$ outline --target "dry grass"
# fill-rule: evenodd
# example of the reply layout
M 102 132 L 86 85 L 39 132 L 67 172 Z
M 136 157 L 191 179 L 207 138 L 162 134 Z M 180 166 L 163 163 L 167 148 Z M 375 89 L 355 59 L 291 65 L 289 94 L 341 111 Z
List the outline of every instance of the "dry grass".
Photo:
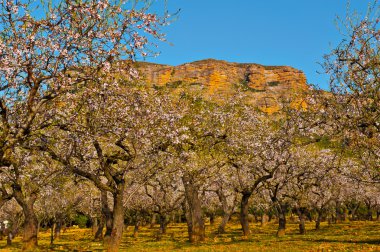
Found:
M 132 227 L 127 228 L 120 251 L 237 251 L 325 251 L 380 251 L 380 222 L 349 222 L 345 223 L 330 225 L 323 223 L 320 231 L 313 230 L 313 223 L 308 223 L 307 226 L 308 231 L 306 235 L 299 235 L 297 231 L 298 226 L 296 223 L 288 224 L 287 236 L 276 238 L 276 224 L 269 224 L 264 227 L 260 227 L 259 224 L 251 224 L 252 234 L 249 238 L 243 238 L 238 223 L 229 225 L 225 235 L 214 235 L 217 226 L 207 226 L 207 240 L 203 243 L 197 245 L 193 245 L 187 242 L 187 229 L 185 224 L 173 224 L 168 227 L 168 234 L 162 237 L 161 241 L 157 241 L 156 237 L 158 226 L 153 229 L 146 227 L 141 228 L 138 238 L 132 238 Z M 71 228 L 62 234 L 60 240 L 56 241 L 54 245 L 50 246 L 50 232 L 41 232 L 39 236 L 39 251 L 103 251 L 102 243 L 92 241 L 91 229 L 79 229 Z M 21 237 L 17 237 L 12 247 L 6 249 L 4 240 L 0 241 L 0 251 L 19 251 L 21 247 Z

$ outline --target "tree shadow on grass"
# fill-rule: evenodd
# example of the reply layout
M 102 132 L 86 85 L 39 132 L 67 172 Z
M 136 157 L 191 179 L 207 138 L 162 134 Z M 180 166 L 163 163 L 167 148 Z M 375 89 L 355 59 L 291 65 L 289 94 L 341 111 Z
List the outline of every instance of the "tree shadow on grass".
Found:
M 360 240 L 345 240 L 327 239 L 315 239 L 317 240 L 313 240 L 313 242 L 328 243 L 340 243 L 357 244 L 363 244 L 376 245 L 380 245 L 380 240 L 378 239 Z

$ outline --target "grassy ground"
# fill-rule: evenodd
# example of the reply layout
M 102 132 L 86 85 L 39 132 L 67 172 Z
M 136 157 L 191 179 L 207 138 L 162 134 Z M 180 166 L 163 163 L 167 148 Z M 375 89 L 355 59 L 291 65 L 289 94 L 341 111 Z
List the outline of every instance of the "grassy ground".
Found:
M 138 238 L 132 238 L 132 227 L 127 228 L 124 237 L 120 251 L 230 251 L 310 251 L 318 251 L 322 252 L 333 251 L 380 251 L 380 222 L 349 222 L 327 226 L 326 222 L 322 224 L 321 230 L 317 231 L 313 230 L 313 223 L 307 223 L 307 235 L 299 235 L 297 232 L 298 224 L 288 224 L 287 235 L 280 238 L 276 238 L 276 224 L 269 224 L 264 227 L 260 227 L 259 224 L 251 224 L 252 234 L 249 238 L 242 238 L 240 228 L 238 224 L 229 225 L 227 229 L 227 234 L 223 235 L 217 235 L 213 234 L 217 226 L 207 226 L 206 230 L 208 239 L 203 243 L 198 245 L 193 245 L 187 242 L 187 229 L 185 224 L 173 224 L 168 227 L 168 234 L 162 237 L 161 241 L 157 241 L 155 237 L 158 230 L 158 226 L 153 229 L 146 227 L 141 228 Z M 39 251 L 103 251 L 102 243 L 92 241 L 92 234 L 90 229 L 81 229 L 71 228 L 66 230 L 61 236 L 60 240 L 56 241 L 54 245 L 50 246 L 50 232 L 41 232 L 39 235 Z M 5 240 L 0 241 L 0 251 L 19 251 L 21 247 L 21 237 L 16 237 L 11 248 L 5 247 Z

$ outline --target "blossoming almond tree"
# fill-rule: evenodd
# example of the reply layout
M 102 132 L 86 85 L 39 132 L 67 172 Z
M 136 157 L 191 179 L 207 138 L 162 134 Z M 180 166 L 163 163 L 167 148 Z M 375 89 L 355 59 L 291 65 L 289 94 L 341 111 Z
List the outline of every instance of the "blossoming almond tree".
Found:
M 226 122 L 226 136 L 227 146 L 226 151 L 229 165 L 234 172 L 232 179 L 234 183 L 235 190 L 241 194 L 240 219 L 244 237 L 250 234 L 248 219 L 249 200 L 254 192 L 266 181 L 272 178 L 278 169 L 286 163 L 290 157 L 290 153 L 289 149 L 291 145 L 292 129 L 285 124 L 279 124 L 276 128 L 275 121 L 271 122 L 267 115 L 255 111 L 253 107 L 243 103 L 231 104 Z
M 333 95 L 327 99 L 329 106 L 328 111 L 332 120 L 336 122 L 337 130 L 341 135 L 344 140 L 345 147 L 354 148 L 357 154 L 356 158 L 361 160 L 363 167 L 368 167 L 365 172 L 371 171 L 373 175 L 373 179 L 379 181 L 380 139 L 380 53 L 380 18 L 379 14 L 380 8 L 378 0 L 370 1 L 368 12 L 365 17 L 361 17 L 356 14 L 349 14 L 344 20 L 340 20 L 342 25 L 342 32 L 345 38 L 331 53 L 325 56 L 324 68 L 330 76 L 330 87 Z
M 58 127 L 50 127 L 50 131 L 44 133 L 45 143 L 41 140 L 39 144 L 39 149 L 50 154 L 52 158 L 66 167 L 72 172 L 91 181 L 102 193 L 103 214 L 106 218 L 107 229 L 104 238 L 105 247 L 109 251 L 118 251 L 123 232 L 125 207 L 124 203 L 133 194 L 133 190 L 126 190 L 131 187 L 135 186 L 137 191 L 141 191 L 143 185 L 161 169 L 157 164 L 160 160 L 157 154 L 164 148 L 165 140 L 162 136 L 168 135 L 169 128 L 162 124 L 163 121 L 170 121 L 172 116 L 165 109 L 170 103 L 162 96 L 158 96 L 155 90 L 133 89 L 132 85 L 121 87 L 110 87 L 106 90 L 101 88 L 91 92 L 78 92 L 70 96 L 80 104 L 80 110 L 60 109 L 67 115 L 62 118 Z M 112 206 L 107 205 L 107 194 L 112 195 Z M 62 102 L 68 102 L 67 96 Z
M 119 59 L 134 59 L 140 55 L 144 56 L 149 54 L 150 39 L 163 39 L 163 35 L 159 31 L 160 26 L 166 22 L 154 14 L 149 14 L 145 5 L 139 10 L 132 2 L 101 0 L 52 1 L 48 3 L 44 1 L 22 0 L 18 1 L 8 0 L 0 0 L 0 7 L 0 166 L 2 171 L 6 169 L 15 176 L 8 186 L 2 185 L 2 199 L 6 199 L 18 193 L 23 196 L 24 187 L 18 179 L 23 175 L 23 170 L 14 162 L 16 149 L 20 148 L 36 134 L 53 123 L 57 111 L 47 105 L 63 94 L 75 91 L 75 87 L 88 81 L 99 83 L 99 73 L 111 70 L 112 63 Z M 37 223 L 30 216 L 25 218 L 24 231 L 24 248 L 31 249 L 37 245 Z M 33 215 L 33 203 L 20 199 L 24 214 Z M 75 104 L 66 104 L 66 106 L 75 106 Z M 136 73 L 130 70 L 131 75 Z
M 213 178 L 220 170 L 224 166 L 225 162 L 223 155 L 223 146 L 225 135 L 221 127 L 221 122 L 220 118 L 222 114 L 219 106 L 205 99 L 199 97 L 196 93 L 188 91 L 183 93 L 180 98 L 175 101 L 180 104 L 176 108 L 176 114 L 181 115 L 174 125 L 172 136 L 169 139 L 169 146 L 166 151 L 168 155 L 166 163 L 166 167 L 174 167 L 183 184 L 185 200 L 185 211 L 188 228 L 188 233 L 190 242 L 195 243 L 205 240 L 205 226 L 202 209 L 203 203 L 201 193 L 208 187 Z
M 159 219 L 158 220 L 160 227 L 159 231 L 161 235 L 166 234 L 167 226 L 169 223 L 169 218 L 172 213 L 180 208 L 183 202 L 184 198 L 184 191 L 183 187 L 180 182 L 180 178 L 177 173 L 170 171 L 166 171 L 155 175 L 153 178 L 151 178 L 145 186 L 145 192 L 147 196 L 151 199 L 153 206 L 153 212 L 157 214 Z
M 208 191 L 212 192 L 216 195 L 211 195 L 209 201 L 215 203 L 213 204 L 218 206 L 214 208 L 214 212 L 216 209 L 221 210 L 222 215 L 222 219 L 218 227 L 218 234 L 222 234 L 226 232 L 225 228 L 232 215 L 233 214 L 238 201 L 238 193 L 234 190 L 233 183 L 234 172 L 230 167 L 226 165 L 220 169 L 219 173 L 215 175 L 209 183 Z M 212 199 L 216 197 L 218 199 Z M 218 200 L 218 203 L 214 202 Z M 211 215 L 210 220 L 211 221 Z

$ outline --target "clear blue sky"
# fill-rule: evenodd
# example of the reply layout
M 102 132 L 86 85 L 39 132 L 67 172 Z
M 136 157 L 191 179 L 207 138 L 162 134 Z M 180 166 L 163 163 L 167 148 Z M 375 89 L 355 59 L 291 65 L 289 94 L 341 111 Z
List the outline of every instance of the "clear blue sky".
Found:
M 161 55 L 156 58 L 148 58 L 147 61 L 165 64 L 176 65 L 201 59 L 210 58 L 220 59 L 234 62 L 255 63 L 266 65 L 289 65 L 304 71 L 310 83 L 317 84 L 324 88 L 328 87 L 328 76 L 318 74 L 317 71 L 322 71 L 317 62 L 323 62 L 323 55 L 327 53 L 341 41 L 342 37 L 336 28 L 335 19 L 337 15 L 343 17 L 346 13 L 346 0 L 212 0 L 168 0 L 168 8 L 171 13 L 181 8 L 178 19 L 164 30 L 167 34 L 167 40 L 174 45 L 159 43 Z M 351 0 L 351 9 L 356 10 L 364 15 L 367 9 L 368 0 Z

